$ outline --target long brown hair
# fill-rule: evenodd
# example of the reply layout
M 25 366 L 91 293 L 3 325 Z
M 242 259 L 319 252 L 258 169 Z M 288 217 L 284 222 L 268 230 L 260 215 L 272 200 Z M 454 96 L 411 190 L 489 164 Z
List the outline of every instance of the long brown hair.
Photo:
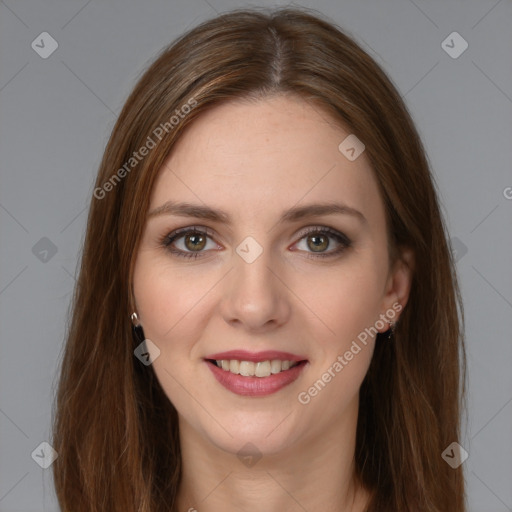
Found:
M 154 512 L 175 509 L 181 470 L 177 412 L 161 388 L 150 365 L 146 367 L 132 354 L 136 344 L 132 337 L 130 315 L 133 310 L 132 271 L 156 174 L 186 126 L 211 106 L 236 98 L 264 98 L 274 94 L 296 94 L 350 129 L 364 143 L 385 203 L 392 254 L 400 247 L 412 248 L 415 260 L 411 293 L 391 343 L 377 340 L 372 363 L 361 388 L 356 447 L 356 474 L 373 495 L 368 511 L 462 512 L 466 509 L 462 465 L 453 470 L 440 456 L 446 447 L 459 439 L 465 392 L 465 363 L 462 304 L 453 260 L 437 198 L 436 186 L 417 132 L 400 95 L 377 63 L 343 32 L 320 15 L 304 9 L 250 10 L 231 11 L 199 25 L 163 51 L 139 80 L 117 120 L 100 165 L 91 205 L 54 410 L 53 445 L 59 455 L 52 468 L 58 500 L 64 512 Z

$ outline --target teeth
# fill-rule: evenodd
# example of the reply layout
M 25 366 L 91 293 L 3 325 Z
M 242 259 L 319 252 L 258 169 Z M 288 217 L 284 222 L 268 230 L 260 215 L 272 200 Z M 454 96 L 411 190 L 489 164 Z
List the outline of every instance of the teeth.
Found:
M 267 377 L 271 375 L 271 366 L 270 361 L 264 361 L 262 362 L 257 362 L 255 366 L 255 376 L 258 377 Z
M 226 371 L 244 376 L 268 377 L 272 374 L 276 374 L 289 369 L 297 365 L 298 362 L 286 360 L 269 360 L 257 362 L 230 360 L 216 360 L 216 365 Z
M 282 362 L 279 360 L 272 360 L 271 363 L 271 373 L 274 374 L 278 373 L 281 371 L 282 367 Z
M 247 376 L 254 376 L 255 374 L 255 364 L 252 362 L 245 361 L 241 361 L 240 364 L 239 368 L 240 372 L 240 375 Z

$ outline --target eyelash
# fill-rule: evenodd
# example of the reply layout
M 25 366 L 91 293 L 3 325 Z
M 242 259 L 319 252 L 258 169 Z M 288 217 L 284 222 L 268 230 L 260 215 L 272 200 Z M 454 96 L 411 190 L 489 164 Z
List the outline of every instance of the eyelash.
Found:
M 202 251 L 192 251 L 188 252 L 171 248 L 173 242 L 188 234 L 198 234 L 210 237 L 213 237 L 213 233 L 208 229 L 194 227 L 182 228 L 164 236 L 160 241 L 161 246 L 162 246 L 174 255 L 186 258 L 195 258 L 202 257 Z M 300 241 L 309 235 L 314 234 L 327 235 L 335 239 L 341 246 L 333 251 L 325 253 L 308 253 L 308 257 L 313 259 L 322 258 L 329 258 L 339 255 L 347 249 L 352 246 L 352 241 L 345 235 L 331 228 L 325 227 L 312 227 L 301 234 Z

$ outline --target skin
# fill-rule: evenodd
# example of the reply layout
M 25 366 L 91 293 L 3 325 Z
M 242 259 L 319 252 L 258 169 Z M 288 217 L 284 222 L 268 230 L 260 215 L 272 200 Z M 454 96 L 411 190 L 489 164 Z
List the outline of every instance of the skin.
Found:
M 412 257 L 406 250 L 393 265 L 388 258 L 384 203 L 365 153 L 350 162 L 337 148 L 349 133 L 318 107 L 288 94 L 255 101 L 230 101 L 204 113 L 188 127 L 158 175 L 151 198 L 150 211 L 173 199 L 223 210 L 232 218 L 230 223 L 166 214 L 149 216 L 136 260 L 133 290 L 137 311 L 147 337 L 162 351 L 152 364 L 159 382 L 178 411 L 184 475 L 178 497 L 178 510 L 219 511 L 297 511 L 310 510 L 363 512 L 369 493 L 354 480 L 354 452 L 360 386 L 369 367 L 375 341 L 371 336 L 358 354 L 307 404 L 299 403 L 298 394 L 309 389 L 366 328 L 372 327 L 397 302 L 405 308 L 410 290 Z M 309 359 L 298 380 L 275 393 L 264 397 L 241 397 L 219 385 L 203 359 L 213 353 L 233 349 L 287 351 Z M 160 241 L 175 229 L 196 226 L 213 230 L 197 259 L 175 256 Z M 295 206 L 327 202 L 340 202 L 361 212 L 366 220 L 340 213 L 278 223 L 281 212 Z M 303 234 L 307 227 L 329 227 L 348 236 L 353 244 L 338 255 L 315 258 L 314 234 Z M 249 264 L 235 250 L 247 236 L 252 236 L 264 250 L 260 256 Z M 262 457 L 250 468 L 241 462 L 236 453 L 249 441 Z M 320 233 L 320 253 L 333 253 L 340 245 L 330 234 L 328 247 Z M 183 237 L 174 241 L 173 248 L 193 252 L 193 245 Z M 387 323 L 378 331 L 388 331 Z

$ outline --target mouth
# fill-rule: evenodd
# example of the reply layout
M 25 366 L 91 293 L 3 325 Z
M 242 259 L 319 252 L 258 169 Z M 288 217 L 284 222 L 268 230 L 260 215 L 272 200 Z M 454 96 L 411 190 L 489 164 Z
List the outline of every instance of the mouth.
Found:
M 273 351 L 254 353 L 243 351 L 231 351 L 210 356 L 204 360 L 219 383 L 235 394 L 246 396 L 263 396 L 277 392 L 297 379 L 309 360 L 302 357 L 288 353 Z
M 207 359 L 207 362 L 215 365 L 225 371 L 228 371 L 233 374 L 248 377 L 252 377 L 265 378 L 288 370 L 306 361 L 296 361 L 275 359 L 255 362 L 242 360 L 230 359 L 232 360 L 225 359 L 219 360 Z

